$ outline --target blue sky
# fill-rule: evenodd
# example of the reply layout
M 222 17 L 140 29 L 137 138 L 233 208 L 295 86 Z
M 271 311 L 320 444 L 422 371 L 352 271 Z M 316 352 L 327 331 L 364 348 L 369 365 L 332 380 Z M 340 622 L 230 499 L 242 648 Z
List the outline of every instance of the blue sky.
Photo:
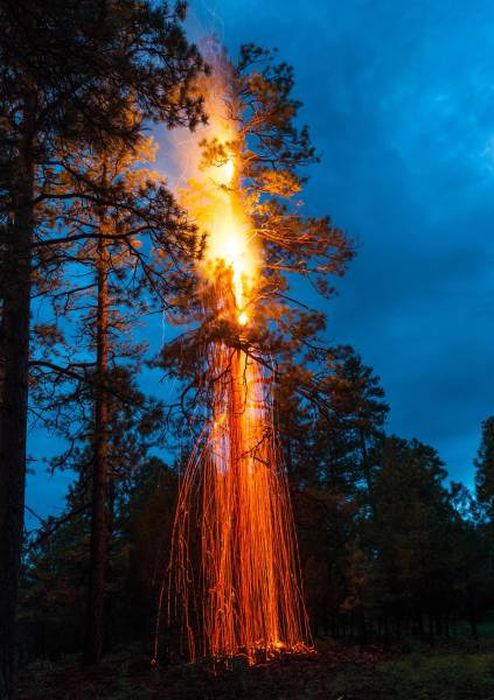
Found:
M 303 102 L 302 120 L 308 123 L 323 163 L 313 168 L 304 199 L 308 213 L 328 215 L 358 241 L 359 251 L 345 279 L 338 283 L 339 295 L 328 304 L 328 342 L 351 343 L 380 376 L 391 407 L 389 430 L 405 437 L 416 437 L 437 447 L 452 477 L 472 485 L 473 461 L 480 439 L 480 421 L 494 412 L 494 231 L 494 6 L 490 1 L 438 0 L 355 0 L 337 1 L 222 0 L 191 3 L 190 26 L 195 38 L 215 30 L 234 56 L 243 41 L 278 48 L 280 58 L 295 66 L 296 94 Z M 29 481 L 27 501 L 43 515 L 60 510 L 69 474 L 46 479 L 41 467 Z M 37 455 L 54 448 L 53 439 L 33 430 L 29 451 Z

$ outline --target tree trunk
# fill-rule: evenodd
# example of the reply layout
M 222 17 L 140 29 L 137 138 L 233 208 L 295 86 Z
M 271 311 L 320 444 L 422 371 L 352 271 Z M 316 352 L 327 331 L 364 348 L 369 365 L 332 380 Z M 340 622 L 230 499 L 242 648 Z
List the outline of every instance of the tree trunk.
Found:
M 103 652 L 104 635 L 105 602 L 109 532 L 108 495 L 108 468 L 107 464 L 108 442 L 108 396 L 106 390 L 108 363 L 108 272 L 109 262 L 105 242 L 99 238 L 98 245 L 97 276 L 97 324 L 96 331 L 97 373 L 94 427 L 94 457 L 92 479 L 90 562 L 85 659 L 86 664 L 97 664 L 101 660 Z
M 372 497 L 373 493 L 373 489 L 372 478 L 370 470 L 369 458 L 365 434 L 361 428 L 359 434 L 361 454 L 361 462 L 362 470 L 364 474 L 366 482 L 372 512 L 374 512 L 374 506 Z
M 33 191 L 34 171 L 33 148 L 33 100 L 26 98 L 13 201 L 13 217 L 8 229 L 3 274 L 3 299 L 1 329 L 3 361 L 2 399 L 0 405 L 0 698 L 12 698 L 14 693 L 15 639 L 15 615 L 23 535 L 28 391 L 32 240 L 33 232 Z
M 479 640 L 477 620 L 476 605 L 474 591 L 472 586 L 469 582 L 467 585 L 467 590 L 468 610 L 472 636 L 476 642 L 477 649 L 479 646 Z
M 10 229 L 7 225 L 0 226 L 0 417 L 3 403 L 4 384 L 5 374 L 5 336 L 3 324 L 4 302 L 7 286 L 7 242 L 9 239 Z

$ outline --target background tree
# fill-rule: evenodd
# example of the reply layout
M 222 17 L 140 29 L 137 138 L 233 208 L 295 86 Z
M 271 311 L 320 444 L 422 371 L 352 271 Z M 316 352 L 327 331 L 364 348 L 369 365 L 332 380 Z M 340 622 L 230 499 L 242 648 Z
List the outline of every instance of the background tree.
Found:
M 111 396 L 116 393 L 115 372 L 121 357 L 137 376 L 145 351 L 145 344 L 133 342 L 133 332 L 140 324 L 142 316 L 166 305 L 169 291 L 179 278 L 174 261 L 180 256 L 194 256 L 197 244 L 194 230 L 189 226 L 158 175 L 137 164 L 152 159 L 155 149 L 152 139 L 141 138 L 133 147 L 108 148 L 100 153 L 82 152 L 65 159 L 63 172 L 49 174 L 52 191 L 60 194 L 50 212 L 53 222 L 63 221 L 67 231 L 66 235 L 59 238 L 55 262 L 58 266 L 61 260 L 70 263 L 66 277 L 54 298 L 54 307 L 58 333 L 75 316 L 76 335 L 65 349 L 66 358 L 60 367 L 60 346 L 58 362 L 33 359 L 33 366 L 44 374 L 44 387 L 48 376 L 58 373 L 73 380 L 84 379 L 80 372 L 89 370 L 92 387 L 94 421 L 93 430 L 91 545 L 86 658 L 89 663 L 98 663 L 103 650 L 105 588 L 109 531 L 109 493 L 111 481 L 108 465 L 109 437 L 108 425 Z M 81 286 L 75 289 L 69 283 L 78 278 Z
M 447 525 L 451 515 L 447 491 L 442 483 L 446 475 L 442 463 L 434 449 L 415 440 L 409 441 L 391 436 L 384 442 L 381 459 L 381 467 L 375 480 L 373 518 L 368 527 L 369 546 L 377 560 L 377 584 L 380 600 L 386 601 L 383 611 L 384 618 L 391 618 L 396 625 L 396 633 L 401 633 L 412 625 L 417 625 L 419 632 L 425 629 L 424 615 L 427 620 L 429 633 L 433 639 L 436 621 L 437 631 L 441 635 L 441 620 L 445 611 L 447 584 L 449 573 L 450 544 L 447 537 Z
M 365 590 L 363 578 L 368 578 L 370 565 L 364 542 L 365 523 L 372 513 L 372 482 L 379 468 L 382 443 L 384 437 L 383 426 L 389 409 L 378 379 L 351 347 L 345 346 L 326 350 L 324 362 L 314 363 L 308 368 L 295 365 L 280 375 L 276 402 L 281 444 L 292 482 L 298 486 L 293 495 L 300 534 L 300 542 L 306 591 L 312 607 L 313 628 L 338 636 L 354 628 L 355 613 L 361 613 L 364 600 L 370 589 Z
M 494 417 L 490 417 L 483 421 L 481 426 L 482 432 L 481 442 L 477 457 L 474 463 L 476 468 L 475 482 L 478 501 L 490 522 L 494 523 Z
M 474 462 L 475 470 L 476 500 L 471 508 L 471 513 L 467 524 L 476 525 L 472 534 L 472 527 L 466 527 L 465 537 L 471 542 L 472 548 L 466 555 L 461 567 L 465 576 L 464 588 L 469 600 L 469 617 L 476 620 L 480 617 L 481 611 L 494 605 L 493 589 L 494 571 L 494 417 L 490 416 L 481 423 L 481 441 L 477 456 Z
M 144 518 L 144 513 L 136 513 L 137 505 L 149 491 L 151 482 L 162 494 L 159 475 L 168 473 L 160 459 L 151 454 L 163 442 L 163 416 L 160 404 L 141 393 L 136 387 L 130 373 L 121 369 L 106 372 L 116 391 L 108 398 L 107 440 L 105 457 L 108 481 L 108 495 L 105 501 L 108 555 L 105 565 L 105 645 L 110 644 L 112 640 L 133 641 L 140 636 L 135 631 L 150 630 L 150 618 L 155 596 L 140 600 L 129 595 L 138 585 L 135 580 L 142 572 L 139 567 L 143 564 L 140 548 L 149 531 L 141 533 L 140 543 L 134 552 L 132 518 Z M 28 542 L 24 574 L 21 620 L 46 646 L 45 653 L 55 655 L 65 648 L 75 652 L 86 645 L 87 593 L 92 575 L 91 532 L 93 528 L 94 435 L 97 415 L 91 410 L 86 420 L 79 415 L 79 441 L 52 462 L 52 467 L 68 469 L 78 475 L 68 495 L 65 509 L 58 518 L 49 518 L 36 536 Z M 84 383 L 78 389 L 78 404 L 94 404 L 97 388 Z M 72 401 L 67 414 L 59 424 L 59 431 L 65 424 L 66 435 L 71 436 L 70 416 L 74 422 L 78 410 Z M 160 531 L 167 519 L 156 513 L 155 532 Z M 154 557 L 162 555 L 154 539 L 150 538 Z M 172 488 L 167 497 L 174 497 Z M 139 610 L 144 618 L 139 621 Z

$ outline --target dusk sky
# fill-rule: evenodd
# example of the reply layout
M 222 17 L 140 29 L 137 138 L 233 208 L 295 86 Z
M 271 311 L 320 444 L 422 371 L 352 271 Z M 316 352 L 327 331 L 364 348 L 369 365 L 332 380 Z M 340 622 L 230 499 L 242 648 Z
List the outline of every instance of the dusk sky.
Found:
M 351 343 L 381 378 L 391 409 L 388 431 L 407 438 L 416 437 L 437 448 L 452 478 L 472 485 L 474 457 L 480 440 L 480 421 L 494 413 L 494 328 L 494 4 L 488 0 L 435 0 L 412 2 L 389 0 L 304 1 L 300 0 L 225 0 L 191 3 L 191 23 L 194 35 L 216 31 L 234 57 L 241 42 L 252 42 L 279 49 L 279 58 L 295 66 L 296 94 L 303 102 L 302 120 L 307 123 L 323 163 L 313 168 L 304 199 L 308 213 L 326 214 L 358 241 L 358 253 L 344 280 L 338 282 L 339 295 L 328 304 L 329 343 Z M 60 512 L 69 474 L 47 478 L 39 463 L 36 476 L 29 479 L 27 503 L 42 515 Z M 37 459 L 54 445 L 53 438 L 35 430 L 28 451 Z

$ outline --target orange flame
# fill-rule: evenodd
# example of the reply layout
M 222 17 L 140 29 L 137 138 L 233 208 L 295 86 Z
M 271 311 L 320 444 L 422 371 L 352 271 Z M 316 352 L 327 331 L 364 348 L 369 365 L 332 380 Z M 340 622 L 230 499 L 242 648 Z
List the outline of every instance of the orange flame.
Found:
M 225 80 L 218 76 L 210 79 L 206 91 L 206 106 L 209 122 L 194 142 L 186 146 L 188 168 L 194 167 L 193 175 L 181 193 L 181 199 L 193 220 L 206 235 L 206 245 L 204 255 L 199 265 L 199 270 L 206 282 L 216 278 L 220 268 L 230 269 L 232 290 L 234 297 L 236 320 L 241 325 L 246 325 L 250 319 L 247 308 L 252 302 L 252 296 L 258 277 L 261 259 L 240 189 L 241 162 L 237 147 L 238 135 L 228 114 L 227 91 Z M 203 140 L 216 145 L 219 150 L 217 155 L 204 159 Z
M 250 663 L 283 650 L 292 652 L 307 649 L 310 638 L 299 578 L 295 530 L 286 473 L 280 465 L 273 421 L 272 390 L 273 375 L 255 348 L 250 348 L 239 338 L 238 347 L 232 347 L 223 342 L 213 342 L 205 349 L 211 416 L 203 436 L 202 445 L 190 459 L 181 482 L 175 520 L 170 567 L 169 615 L 181 611 L 191 659 L 200 654 L 219 659 L 245 654 Z M 207 300 L 213 298 L 214 312 L 235 326 L 247 327 L 255 304 L 255 294 L 261 258 L 254 239 L 240 188 L 241 160 L 233 147 L 237 136 L 226 112 L 225 87 L 213 79 L 207 106 L 209 117 L 208 138 L 214 138 L 222 147 L 223 156 L 218 163 L 208 163 L 190 184 L 185 203 L 207 235 L 205 257 L 200 263 L 200 272 L 209 282 Z M 226 269 L 228 274 L 217 274 L 217 270 Z

